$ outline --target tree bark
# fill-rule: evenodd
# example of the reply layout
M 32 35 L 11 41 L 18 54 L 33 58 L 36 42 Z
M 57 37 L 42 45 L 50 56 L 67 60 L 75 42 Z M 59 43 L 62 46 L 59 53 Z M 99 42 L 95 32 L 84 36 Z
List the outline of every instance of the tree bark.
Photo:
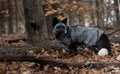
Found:
M 25 23 L 26 25 L 25 20 L 24 13 L 23 4 L 22 0 L 8 0 L 8 4 L 9 16 L 9 20 L 8 31 L 10 34 L 13 33 L 25 33 L 26 31 L 25 32 L 26 27 L 25 29 Z
M 7 4 L 8 4 L 7 0 L 1 0 L 0 3 L 1 7 L 0 5 L 0 24 L 1 22 L 0 27 L 0 36 L 2 36 L 4 34 L 8 34 L 8 15 Z
M 53 36 L 52 32 L 53 26 L 53 24 L 52 20 L 53 22 L 53 17 L 51 15 L 46 17 L 46 22 L 48 34 L 48 37 L 50 40 Z
M 16 54 L 20 54 L 22 50 L 23 48 L 25 52 L 25 53 L 30 50 L 32 50 L 39 51 L 39 50 L 44 48 L 45 50 L 49 50 L 54 49 L 52 50 L 62 51 L 60 50 L 65 49 L 65 46 L 57 41 L 44 41 L 46 42 L 36 43 L 31 44 L 24 46 L 4 46 L 6 47 L 2 46 L 1 46 L 0 50 L 0 54 L 10 54 L 11 53 Z M 14 42 L 19 40 L 13 40 L 15 41 L 11 40 L 13 41 L 7 41 L 10 42 Z M 22 40 L 23 40 L 23 39 L 22 38 Z M 25 40 L 25 39 L 24 38 L 24 40 Z
M 8 7 L 9 17 L 8 21 L 9 19 L 9 23 L 8 28 L 9 26 L 8 30 L 9 34 L 12 33 L 13 33 L 13 23 L 15 25 L 16 22 L 15 21 L 16 17 L 15 19 L 15 4 L 14 0 L 8 0 Z
M 23 2 L 22 0 L 15 0 L 15 4 L 16 10 L 15 8 L 16 12 L 16 27 L 17 25 L 16 32 L 19 33 L 25 33 L 26 31 L 26 26 L 25 28 L 26 24 L 24 11 Z
M 115 25 L 116 29 L 120 29 L 119 25 L 120 21 L 119 23 L 120 19 L 119 14 L 120 13 L 119 10 L 119 1 L 118 0 L 114 0 L 115 3 L 114 4 L 116 8 L 115 7 L 116 15 L 116 21 Z
M 104 13 L 103 12 L 104 12 L 102 3 L 104 3 L 102 2 L 104 1 L 100 2 L 97 0 L 96 1 L 96 7 L 99 8 L 96 12 L 97 14 L 97 27 L 103 28 L 101 27 L 105 26 L 103 25 L 104 21 L 103 17 Z M 98 10 L 102 9 L 102 12 L 101 12 Z
M 46 21 L 44 14 L 43 8 L 41 4 L 41 0 L 24 0 L 25 13 L 26 17 L 26 27 L 29 34 L 28 37 L 29 37 L 29 41 L 35 43 L 36 42 L 40 42 L 48 39 L 48 35 Z

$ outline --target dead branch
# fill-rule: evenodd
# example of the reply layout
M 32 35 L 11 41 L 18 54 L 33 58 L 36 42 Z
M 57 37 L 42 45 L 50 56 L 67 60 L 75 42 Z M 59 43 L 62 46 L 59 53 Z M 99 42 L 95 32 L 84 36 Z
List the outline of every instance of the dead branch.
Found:
M 16 39 L 6 40 L 4 41 L 10 43 L 15 43 L 21 41 L 19 40 L 26 41 L 28 40 L 24 38 L 20 39 Z
M 20 61 L 18 62 L 32 62 L 39 63 L 41 67 L 42 66 L 47 65 L 47 64 L 51 67 L 59 67 L 63 69 L 70 69 L 68 68 L 72 66 L 73 67 L 83 68 L 87 68 L 88 66 L 88 68 L 97 69 L 101 69 L 105 67 L 113 66 L 120 67 L 120 63 L 86 63 L 88 64 L 84 63 L 70 63 L 63 61 L 60 59 L 56 59 L 52 57 L 40 56 L 39 57 L 27 55 L 1 55 L 0 57 L 0 61 L 3 62 Z

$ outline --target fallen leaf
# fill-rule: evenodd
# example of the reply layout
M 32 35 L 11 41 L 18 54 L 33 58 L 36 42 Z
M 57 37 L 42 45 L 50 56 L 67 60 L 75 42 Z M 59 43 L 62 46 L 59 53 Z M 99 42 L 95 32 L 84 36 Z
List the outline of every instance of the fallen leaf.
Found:
M 118 59 L 120 62 L 120 55 L 118 55 L 117 57 L 117 61 Z

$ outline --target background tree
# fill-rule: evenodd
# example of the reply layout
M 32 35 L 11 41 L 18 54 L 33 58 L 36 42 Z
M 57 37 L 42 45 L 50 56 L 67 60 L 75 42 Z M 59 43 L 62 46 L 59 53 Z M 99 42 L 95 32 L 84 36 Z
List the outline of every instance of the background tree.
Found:
M 116 29 L 120 29 L 119 25 L 120 21 L 120 5 L 119 0 L 115 0 L 114 4 L 115 6 L 116 17 L 116 21 L 115 26 L 118 28 Z
M 34 42 L 38 42 L 43 41 L 47 39 L 48 39 L 48 35 L 46 22 L 44 14 L 43 8 L 41 4 L 41 0 L 24 0 L 24 4 L 26 19 L 26 28 L 29 35 L 29 40 Z
M 23 4 L 22 0 L 8 0 L 8 8 L 9 16 L 8 20 L 9 18 L 9 23 L 8 28 L 9 26 L 8 31 L 10 33 L 25 33 L 25 22 L 24 13 Z
M 1 21 L 0 28 L 0 36 L 2 36 L 4 34 L 8 34 L 8 12 L 7 3 L 8 5 L 7 0 L 0 0 L 0 23 Z

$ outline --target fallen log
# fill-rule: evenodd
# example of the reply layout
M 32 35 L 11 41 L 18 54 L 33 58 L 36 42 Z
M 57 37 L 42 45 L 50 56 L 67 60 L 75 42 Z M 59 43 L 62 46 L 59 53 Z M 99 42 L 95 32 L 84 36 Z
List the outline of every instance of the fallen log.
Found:
M 57 41 L 46 41 L 44 42 L 36 43 L 30 44 L 23 46 L 1 46 L 0 49 L 0 54 L 5 54 L 3 53 L 10 54 L 11 53 L 16 54 L 20 53 L 23 49 L 27 52 L 27 51 L 32 50 L 38 51 L 36 50 L 40 51 L 39 50 L 44 48 L 46 50 L 51 50 L 49 49 L 61 51 L 61 49 L 65 48 L 65 46 Z
M 59 67 L 63 69 L 69 69 L 69 67 L 73 67 L 84 68 L 99 69 L 105 68 L 106 67 L 113 66 L 120 67 L 120 63 L 91 63 L 93 62 L 89 63 L 69 63 L 64 61 L 60 59 L 56 59 L 52 57 L 48 56 L 39 56 L 39 57 L 27 55 L 0 55 L 0 61 L 3 62 L 20 61 L 18 62 L 33 62 L 41 64 L 39 65 L 43 67 L 43 66 L 48 65 L 50 66 L 48 67 Z

